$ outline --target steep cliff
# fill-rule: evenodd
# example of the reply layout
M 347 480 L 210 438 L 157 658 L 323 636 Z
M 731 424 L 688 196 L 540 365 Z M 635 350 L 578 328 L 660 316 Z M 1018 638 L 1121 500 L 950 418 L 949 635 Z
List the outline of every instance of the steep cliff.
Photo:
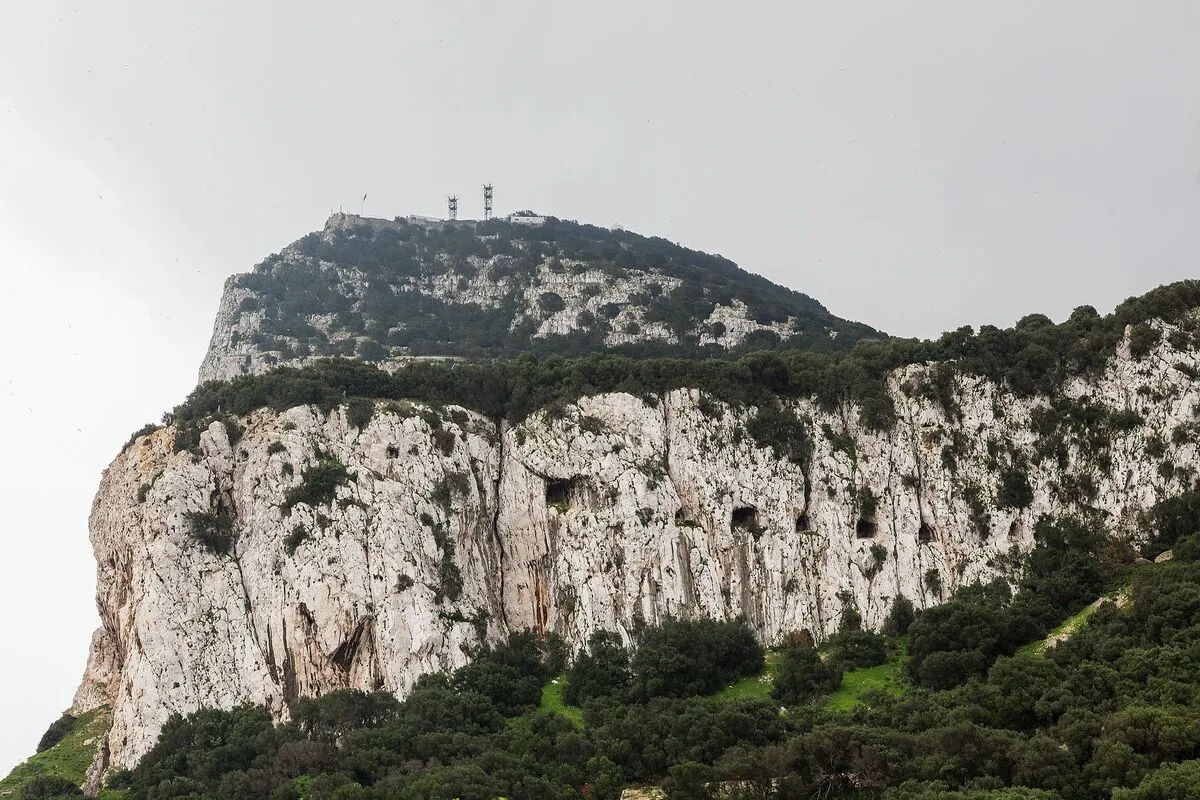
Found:
M 585 396 L 522 419 L 492 420 L 463 408 L 379 400 L 372 410 L 302 406 L 208 424 L 196 453 L 174 450 L 172 427 L 139 437 L 107 468 L 90 517 L 102 621 L 74 711 L 111 704 L 114 720 L 96 769 L 135 762 L 150 746 L 169 713 L 258 702 L 282 717 L 291 698 L 345 686 L 405 693 L 422 673 L 464 664 L 473 645 L 526 627 L 557 632 L 576 648 L 598 627 L 627 633 L 635 621 L 677 616 L 745 617 L 768 644 L 795 628 L 827 635 L 845 602 L 854 603 L 868 625 L 878 625 L 901 593 L 922 607 L 937 603 L 968 581 L 1011 574 L 1014 553 L 1031 547 L 1034 522 L 1043 514 L 1080 514 L 1136 539 L 1141 511 L 1190 482 L 1197 459 L 1200 360 L 1188 337 L 1162 336 L 1148 353 L 1131 354 L 1127 336 L 1098 377 L 1069 380 L 1058 396 L 1021 398 L 984 379 L 915 364 L 890 374 L 886 389 L 898 413 L 895 425 L 883 431 L 865 427 L 851 404 L 834 411 L 805 400 L 786 408 L 811 434 L 811 454 L 792 460 L 746 431 L 756 414 L 684 388 L 648 398 L 619 393 Z M 937 378 L 943 386 L 937 401 L 916 388 Z
M 834 317 L 815 299 L 744 271 L 727 259 L 684 248 L 661 239 L 549 218 L 534 226 L 502 220 L 448 222 L 418 218 L 376 219 L 338 213 L 331 217 L 320 232 L 309 234 L 256 266 L 251 273 L 232 276 L 226 283 L 208 351 L 199 373 L 200 382 L 258 373 L 282 364 L 301 364 L 323 356 L 352 356 L 379 362 L 395 362 L 414 357 L 468 357 L 510 355 L 530 351 L 578 354 L 612 349 L 687 354 L 724 352 L 751 342 L 820 350 L 846 349 L 860 338 L 882 335 L 868 326 Z

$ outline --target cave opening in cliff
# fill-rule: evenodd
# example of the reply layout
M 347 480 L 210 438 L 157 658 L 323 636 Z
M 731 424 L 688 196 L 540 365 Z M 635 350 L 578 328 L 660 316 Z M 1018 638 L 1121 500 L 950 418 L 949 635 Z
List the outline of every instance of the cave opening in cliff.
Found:
M 811 524 L 807 513 L 802 513 L 796 517 L 795 524 L 795 531 L 799 533 L 802 532 L 806 532 L 811 530 Z
M 918 540 L 921 542 L 930 542 L 934 540 L 935 533 L 933 528 L 926 522 L 922 519 L 918 531 Z
M 758 528 L 758 510 L 752 506 L 735 507 L 732 514 L 731 525 L 733 528 L 754 529 Z
M 572 485 L 572 481 L 568 479 L 547 479 L 545 489 L 545 498 L 547 505 L 553 506 L 562 509 L 566 507 L 571 491 Z
M 682 508 L 675 512 L 674 519 L 675 525 L 678 527 L 688 527 L 692 528 L 699 527 L 698 523 Z
M 860 539 L 874 538 L 877 529 L 875 522 L 864 517 L 860 517 L 856 525 L 856 536 Z

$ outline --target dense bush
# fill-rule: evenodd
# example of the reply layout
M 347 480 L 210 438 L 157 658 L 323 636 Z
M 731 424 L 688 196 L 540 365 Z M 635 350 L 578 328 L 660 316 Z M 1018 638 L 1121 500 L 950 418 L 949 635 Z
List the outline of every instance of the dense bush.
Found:
M 601 630 L 591 634 L 586 648 L 577 655 L 569 672 L 563 698 L 570 704 L 581 705 L 588 700 L 599 697 L 623 697 L 627 691 L 631 681 L 629 652 L 617 634 Z
M 1027 508 L 1033 502 L 1033 491 L 1025 471 L 1015 467 L 1009 467 L 1001 470 L 997 494 L 997 507 L 1001 509 L 1020 509 Z
M 1171 549 L 1180 538 L 1196 533 L 1200 533 L 1200 488 L 1193 488 L 1179 495 L 1165 499 L 1155 504 L 1148 513 L 1151 537 L 1143 548 L 1143 555 L 1151 559 L 1165 551 Z
M 346 415 L 349 426 L 361 430 L 365 429 L 375 414 L 375 403 L 367 398 L 352 398 L 346 402 Z
M 867 630 L 842 630 L 827 640 L 824 646 L 830 661 L 847 670 L 876 666 L 884 663 L 888 658 L 889 642 L 886 636 Z
M 743 676 L 756 673 L 762 668 L 764 657 L 763 648 L 744 621 L 722 622 L 706 619 L 692 620 L 667 620 L 658 626 L 640 630 L 635 637 L 635 647 L 631 661 L 633 696 L 641 698 L 664 696 L 682 697 L 691 695 L 712 693 Z
M 912 601 L 902 595 L 898 595 L 895 599 L 884 624 L 883 631 L 887 636 L 901 636 L 907 634 L 916 614 Z
M 216 555 L 226 555 L 232 548 L 234 541 L 234 528 L 233 519 L 226 509 L 220 508 L 216 511 L 193 511 L 184 513 L 184 519 L 188 532 L 194 540 L 206 549 Z
M 778 458 L 784 458 L 807 468 L 812 454 L 812 444 L 808 430 L 803 422 L 789 411 L 781 411 L 769 406 L 763 406 L 747 422 L 746 431 L 759 446 L 772 448 Z
M 1009 636 L 1008 621 L 1001 607 L 972 599 L 956 599 L 922 612 L 909 628 L 909 663 L 914 678 L 923 685 L 937 689 L 949 688 L 965 682 L 972 677 L 985 674 L 992 662 L 1001 654 L 1012 652 L 1014 645 Z
M 786 648 L 781 652 L 779 664 L 772 686 L 771 696 L 785 706 L 795 706 L 815 696 L 835 691 L 841 683 L 843 670 L 836 661 L 824 661 L 813 647 L 795 646 Z
M 318 451 L 316 463 L 305 472 L 299 485 L 291 488 L 286 492 L 282 508 L 289 510 L 298 504 L 306 504 L 314 507 L 320 505 L 332 503 L 336 498 L 337 488 L 350 482 L 354 478 L 344 464 L 335 456 Z
M 39 775 L 24 783 L 17 794 L 17 800 L 56 800 L 56 798 L 75 797 L 82 797 L 84 793 L 78 785 L 71 781 L 57 776 L 49 775 Z
M 68 735 L 73 729 L 77 718 L 69 713 L 64 713 L 51 724 L 40 739 L 35 752 L 40 753 L 52 747 Z

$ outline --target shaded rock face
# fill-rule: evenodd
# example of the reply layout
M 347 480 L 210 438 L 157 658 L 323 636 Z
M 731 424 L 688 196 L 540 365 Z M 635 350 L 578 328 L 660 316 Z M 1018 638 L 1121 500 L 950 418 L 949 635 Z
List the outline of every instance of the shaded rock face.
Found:
M 812 434 L 813 454 L 805 466 L 781 458 L 745 433 L 753 409 L 734 409 L 685 389 L 647 400 L 625 394 L 598 395 L 521 421 L 495 421 L 462 409 L 382 402 L 361 429 L 349 425 L 344 408 L 326 415 L 309 406 L 242 417 L 240 439 L 216 422 L 201 436 L 202 455 L 174 453 L 170 428 L 137 439 L 106 471 L 90 517 L 103 629 L 97 633 L 74 711 L 111 703 L 110 764 L 130 765 L 147 751 L 170 713 L 259 702 L 283 719 L 291 699 L 345 687 L 406 693 L 421 674 L 465 665 L 471 646 L 526 628 L 558 633 L 576 649 L 599 627 L 627 634 L 639 619 L 652 623 L 669 616 L 745 617 L 767 645 L 793 630 L 810 630 L 818 639 L 832 632 L 844 603 L 853 603 L 868 626 L 878 627 L 899 594 L 923 607 L 939 603 L 969 581 L 1011 576 L 1012 554 L 1032 547 L 1034 522 L 1042 515 L 1084 514 L 1136 538 L 1142 510 L 1185 487 L 1194 475 L 1200 394 L 1186 371 L 1199 367 L 1195 352 L 1176 352 L 1164 341 L 1150 356 L 1134 361 L 1124 345 L 1099 380 L 1069 384 L 1056 402 L 1090 407 L 1104 432 L 1046 425 L 1047 398 L 1018 399 L 979 379 L 957 376 L 952 408 L 944 409 L 916 391 L 929 369 L 915 366 L 894 374 L 888 383 L 900 420 L 889 432 L 866 430 L 853 406 L 830 412 L 803 401 L 792 406 Z M 316 463 L 333 459 L 345 465 L 350 476 L 315 506 L 296 499 Z M 1003 479 L 1019 464 L 1028 483 L 1022 508 L 1004 508 Z M 204 546 L 195 533 L 216 518 L 228 552 Z
M 867 326 L 837 318 L 812 298 L 743 271 L 728 260 L 640 236 L 558 221 L 534 229 L 501 220 L 442 222 L 417 218 L 373 219 L 338 212 L 318 233 L 310 234 L 262 262 L 251 273 L 232 276 L 225 285 L 210 345 L 198 374 L 201 382 L 259 373 L 280 365 L 299 365 L 327 356 L 354 356 L 392 365 L 416 357 L 498 356 L 528 350 L 577 354 L 627 346 L 652 347 L 667 352 L 725 351 L 753 338 L 824 350 L 848 348 L 858 338 L 881 335 Z

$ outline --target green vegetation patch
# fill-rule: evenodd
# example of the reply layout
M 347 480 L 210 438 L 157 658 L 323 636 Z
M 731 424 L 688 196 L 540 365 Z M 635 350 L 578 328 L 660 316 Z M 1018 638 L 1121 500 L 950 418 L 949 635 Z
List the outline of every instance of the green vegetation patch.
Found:
M 38 753 L 16 767 L 0 784 L 0 798 L 11 792 L 15 794 L 27 781 L 39 776 L 51 776 L 67 780 L 76 785 L 82 785 L 100 743 L 111 723 L 111 710 L 107 707 L 100 707 L 77 717 L 67 733 L 57 743 Z
M 840 687 L 827 698 L 825 708 L 830 711 L 839 713 L 850 712 L 859 705 L 868 693 L 877 693 L 897 697 L 905 693 L 910 686 L 905 670 L 908 655 L 906 638 L 902 636 L 884 664 L 844 672 Z
M 578 729 L 583 729 L 585 724 L 582 711 L 577 707 L 569 705 L 564 701 L 564 693 L 567 676 L 563 674 L 554 679 L 543 687 L 539 707 L 540 711 L 559 715 L 568 719 Z
M 714 699 L 722 701 L 746 698 L 766 699 L 770 697 L 773 683 L 780 661 L 781 656 L 777 650 L 766 654 L 763 669 L 756 674 L 745 676 L 715 694 Z
M 303 503 L 314 507 L 319 505 L 332 503 L 336 496 L 337 488 L 350 482 L 354 477 L 338 458 L 317 450 L 317 463 L 306 471 L 300 485 L 292 488 L 286 492 L 282 508 L 289 511 L 296 505 Z
M 200 431 L 214 420 L 231 421 L 227 415 L 244 415 L 266 406 L 280 410 L 310 403 L 328 412 L 355 397 L 350 413 L 364 425 L 368 408 L 362 399 L 407 400 L 468 407 L 488 416 L 518 422 L 539 408 L 603 392 L 627 392 L 644 397 L 679 388 L 700 389 L 712 399 L 736 406 L 776 407 L 780 398 L 812 398 L 828 411 L 856 402 L 863 423 L 875 429 L 890 429 L 897 415 L 886 386 L 886 377 L 901 366 L 939 362 L 928 380 L 929 392 L 954 416 L 954 372 L 986 377 L 1022 396 L 1049 393 L 1056 403 L 1033 421 L 1046 457 L 1056 457 L 1068 434 L 1106 454 L 1111 433 L 1129 429 L 1135 420 L 1128 410 L 1096 408 L 1055 396 L 1067 378 L 1099 374 L 1114 354 L 1127 325 L 1154 319 L 1192 326 L 1191 312 L 1200 305 L 1200 280 L 1170 284 L 1125 302 L 1103 318 L 1091 307 L 1078 308 L 1060 325 L 1041 315 L 1028 315 L 1010 329 L 964 327 L 933 340 L 899 339 L 862 339 L 848 352 L 820 352 L 802 349 L 763 350 L 761 342 L 730 355 L 686 358 L 667 357 L 647 345 L 634 356 L 567 350 L 568 356 L 525 354 L 506 360 L 416 361 L 391 374 L 363 362 L 333 356 L 303 368 L 283 367 L 261 375 L 205 382 L 163 419 L 175 426 L 176 450 L 197 449 Z M 768 414 L 755 422 L 751 434 L 793 458 L 803 458 L 809 435 L 791 421 Z M 1023 487 L 1014 475 L 1012 503 L 1023 503 Z M 962 454 L 956 447 L 943 454 L 950 470 Z M 514 331 L 528 347 L 528 331 Z M 833 342 L 825 334 L 813 340 Z

